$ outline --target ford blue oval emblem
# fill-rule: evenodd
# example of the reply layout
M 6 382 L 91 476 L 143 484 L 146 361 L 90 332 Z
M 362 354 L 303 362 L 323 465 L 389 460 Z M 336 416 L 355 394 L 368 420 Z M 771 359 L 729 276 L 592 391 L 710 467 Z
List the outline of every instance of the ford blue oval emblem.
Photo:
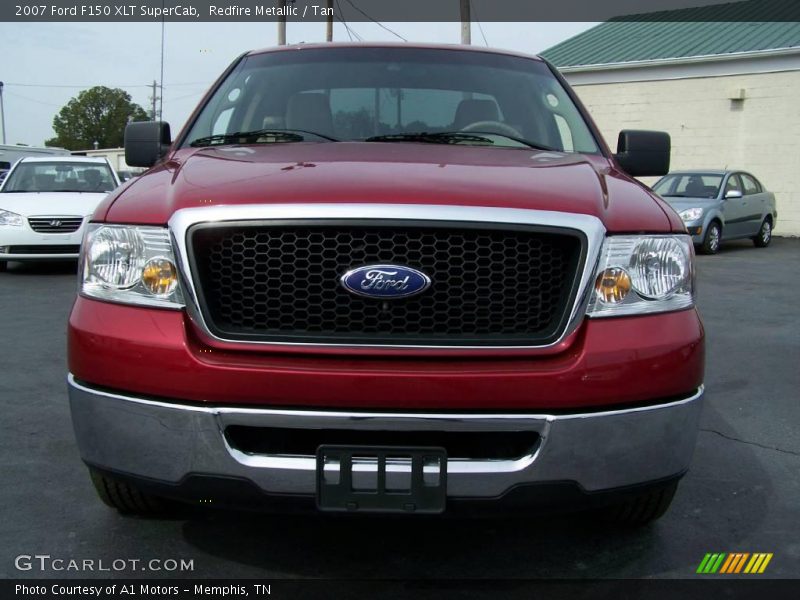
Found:
M 343 275 L 340 280 L 343 287 L 351 293 L 367 297 L 385 299 L 403 298 L 421 293 L 431 285 L 431 280 L 427 275 L 415 269 L 401 265 L 383 264 L 364 266 L 352 269 Z

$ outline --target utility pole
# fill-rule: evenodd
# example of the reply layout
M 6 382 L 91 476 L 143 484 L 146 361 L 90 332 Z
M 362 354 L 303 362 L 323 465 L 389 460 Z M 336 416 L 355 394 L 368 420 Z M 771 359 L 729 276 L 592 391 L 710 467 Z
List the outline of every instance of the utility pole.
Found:
M 2 142 L 5 146 L 6 142 L 6 134 L 5 117 L 3 99 L 3 91 L 4 83 L 0 80 L 0 123 L 2 126 Z
M 286 17 L 285 12 L 286 4 L 286 0 L 277 0 L 277 3 L 280 14 L 279 15 L 277 23 L 278 33 L 278 45 L 286 45 Z
M 153 80 L 152 85 L 152 94 L 151 98 L 152 106 L 152 121 L 158 121 L 157 114 L 157 102 L 159 98 L 157 94 L 157 90 L 158 84 L 156 80 Z
M 333 0 L 327 0 L 327 4 L 326 29 L 326 42 L 332 42 L 333 38 Z
M 460 0 L 461 24 L 461 44 L 467 45 L 471 45 L 471 13 L 470 0 Z

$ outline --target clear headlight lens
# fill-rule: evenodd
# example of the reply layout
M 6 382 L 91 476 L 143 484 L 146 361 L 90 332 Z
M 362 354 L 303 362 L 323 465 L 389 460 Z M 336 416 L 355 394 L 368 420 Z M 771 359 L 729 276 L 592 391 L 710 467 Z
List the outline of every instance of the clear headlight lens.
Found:
M 703 208 L 691 208 L 680 212 L 679 215 L 681 219 L 685 222 L 689 222 L 697 220 L 701 218 L 703 214 Z
M 178 274 L 167 228 L 154 227 L 90 224 L 83 242 L 81 264 L 81 293 L 100 299 L 124 303 L 179 308 L 183 306 L 183 299 L 178 280 Z
M 23 218 L 21 215 L 8 211 L 0 209 L 0 226 L 23 226 Z
M 613 236 L 606 239 L 598 267 L 594 291 L 589 302 L 588 315 L 594 317 L 615 316 L 673 311 L 691 307 L 694 303 L 694 283 L 693 250 L 691 238 L 685 235 L 663 236 Z

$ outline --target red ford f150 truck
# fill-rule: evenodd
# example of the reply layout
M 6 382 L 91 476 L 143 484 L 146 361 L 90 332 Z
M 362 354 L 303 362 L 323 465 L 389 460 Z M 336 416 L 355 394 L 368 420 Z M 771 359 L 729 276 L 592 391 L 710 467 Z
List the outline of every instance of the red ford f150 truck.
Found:
M 622 523 L 645 524 L 664 513 L 693 454 L 703 393 L 704 332 L 694 305 L 693 245 L 677 215 L 634 176 L 668 172 L 670 137 L 660 132 L 623 131 L 613 155 L 570 87 L 552 66 L 537 57 L 457 46 L 328 44 L 287 47 L 243 54 L 217 81 L 174 142 L 166 123 L 132 123 L 126 131 L 127 163 L 152 169 L 112 193 L 95 212 L 83 243 L 79 293 L 69 320 L 69 397 L 78 446 L 102 500 L 126 513 L 157 512 L 168 499 L 223 506 L 351 512 L 443 513 L 591 508 Z

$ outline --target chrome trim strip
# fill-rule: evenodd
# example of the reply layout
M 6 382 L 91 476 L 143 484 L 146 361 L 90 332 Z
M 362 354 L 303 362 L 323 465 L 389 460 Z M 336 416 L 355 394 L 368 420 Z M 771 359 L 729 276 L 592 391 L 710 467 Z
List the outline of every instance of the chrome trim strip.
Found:
M 436 422 L 473 422 L 480 423 L 482 427 L 490 421 L 503 421 L 503 430 L 508 425 L 508 421 L 526 422 L 532 420 L 544 420 L 548 422 L 612 416 L 620 416 L 675 407 L 695 401 L 704 394 L 704 385 L 700 386 L 691 396 L 675 401 L 659 404 L 622 409 L 584 413 L 557 414 L 539 413 L 440 413 L 385 412 L 320 410 L 271 409 L 189 405 L 152 400 L 109 392 L 86 386 L 78 382 L 70 372 L 67 379 L 69 385 L 85 392 L 110 398 L 156 407 L 218 415 L 251 417 L 256 416 L 324 419 L 357 421 L 360 428 L 367 428 L 364 423 L 373 419 L 403 421 L 434 422 L 434 427 Z M 418 429 L 420 423 L 414 423 Z
M 529 467 L 535 461 L 542 444 L 538 444 L 534 452 L 514 460 L 477 460 L 447 458 L 447 474 L 464 473 L 512 473 L 521 471 Z M 238 463 L 248 467 L 308 471 L 316 472 L 316 456 L 267 455 L 253 455 L 244 453 L 231 447 L 223 438 L 227 450 Z
M 576 329 L 584 315 L 589 296 L 589 284 L 593 279 L 606 231 L 601 221 L 596 217 L 589 215 L 527 209 L 442 205 L 396 204 L 320 204 L 257 204 L 214 206 L 180 209 L 173 214 L 168 223 L 172 238 L 188 315 L 206 335 L 220 342 L 277 346 L 367 348 L 418 349 L 515 350 L 550 348 L 557 345 Z M 218 223 L 233 221 L 303 220 L 304 219 L 319 221 L 328 219 L 441 221 L 519 225 L 536 225 L 578 230 L 587 237 L 587 253 L 578 289 L 566 327 L 559 339 L 547 345 L 531 346 L 479 346 L 352 344 L 230 340 L 213 335 L 204 320 L 192 278 L 187 249 L 187 234 L 190 227 L 202 223 Z

